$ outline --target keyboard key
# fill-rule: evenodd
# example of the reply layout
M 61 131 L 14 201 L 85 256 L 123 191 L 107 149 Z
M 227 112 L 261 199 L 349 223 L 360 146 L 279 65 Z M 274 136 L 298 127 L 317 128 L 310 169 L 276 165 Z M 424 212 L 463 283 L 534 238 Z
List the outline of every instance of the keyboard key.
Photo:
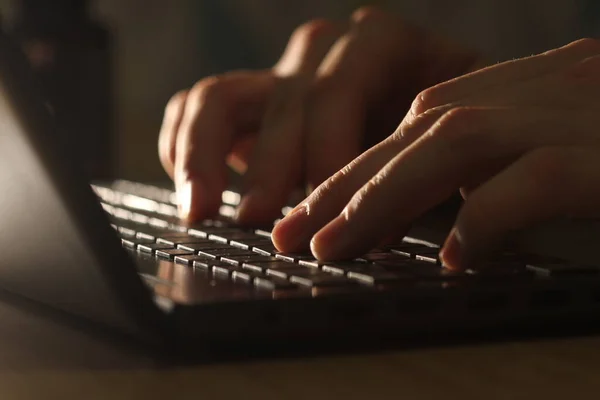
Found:
M 150 240 L 154 242 L 156 241 L 156 240 L 163 232 L 162 230 L 160 231 L 146 229 L 137 232 L 136 237 L 141 239 Z
M 338 275 L 344 275 L 350 271 L 363 271 L 368 269 L 375 268 L 373 266 L 365 262 L 355 261 L 348 261 L 346 262 L 336 262 L 326 263 L 322 265 L 321 270 L 328 273 Z
M 179 255 L 174 257 L 174 261 L 177 263 L 187 265 L 192 265 L 196 261 L 206 262 L 206 261 L 210 260 L 203 256 L 195 255 Z
M 310 287 L 317 287 L 340 286 L 345 286 L 354 284 L 354 282 L 344 277 L 340 276 L 333 275 L 325 273 L 315 273 L 304 276 L 296 275 L 291 276 L 290 282 L 297 284 L 301 286 Z
M 174 232 L 165 233 L 157 235 L 156 243 L 160 243 L 169 244 L 176 246 L 179 244 L 195 243 L 199 242 L 199 238 L 186 234 L 188 233 Z
M 277 252 L 273 255 L 277 258 L 290 263 L 297 262 L 300 260 L 311 260 L 315 257 L 308 253 L 304 254 L 283 253 Z
M 415 259 L 418 260 L 436 264 L 441 265 L 441 260 L 440 262 L 439 255 L 440 249 L 436 247 L 430 247 L 424 246 L 415 252 Z
M 239 240 L 232 240 L 228 243 L 233 247 L 240 248 L 246 250 L 250 250 L 255 246 L 266 245 L 271 244 L 270 240 L 262 238 L 255 238 L 257 239 Z
M 347 275 L 348 279 L 353 279 L 361 283 L 369 285 L 374 285 L 393 282 L 404 281 L 410 280 L 412 278 L 408 275 L 388 272 L 384 271 L 358 272 L 351 271 Z
M 134 239 L 122 238 L 121 241 L 123 246 L 127 248 L 133 249 L 137 249 L 137 246 L 141 244 L 150 244 L 154 243 L 154 241 L 149 239 Z
M 189 228 L 187 231 L 188 234 L 192 236 L 200 238 L 205 239 L 208 237 L 208 233 L 204 232 L 200 227 L 200 229 L 194 228 Z
M 256 229 L 254 232 L 256 235 L 269 238 L 270 240 L 271 236 L 271 232 L 269 231 L 264 230 L 260 229 Z
M 279 279 L 275 277 L 256 277 L 254 280 L 254 285 L 258 288 L 269 290 L 284 290 L 293 289 L 297 288 L 297 286 L 285 279 Z
M 321 271 L 328 273 L 336 275 L 342 275 L 342 276 L 346 274 L 346 269 L 339 266 L 326 264 L 321 267 Z
M 388 247 L 391 252 L 410 258 L 415 258 L 417 254 L 430 255 L 432 250 L 430 249 L 435 249 L 436 253 L 440 250 L 436 247 L 431 247 L 421 244 L 406 242 L 402 242 L 404 243 L 389 245 Z
M 261 274 L 266 272 L 266 269 L 259 264 L 251 264 L 245 263 L 241 265 L 243 269 L 256 272 Z
M 485 263 L 478 268 L 465 270 L 465 272 L 469 277 L 492 282 L 497 282 L 503 280 L 517 280 L 530 279 L 534 277 L 535 273 L 527 268 L 521 263 L 511 265 L 507 263 Z
M 117 227 L 117 230 L 121 237 L 124 238 L 135 238 L 136 234 L 136 230 L 125 227 Z
M 226 248 L 222 249 L 218 249 L 215 251 L 218 256 L 242 257 L 255 257 L 258 255 L 254 252 L 249 250 L 245 250 L 232 247 L 233 246 L 229 246 Z
M 225 247 L 227 248 L 215 249 L 209 249 L 197 251 L 199 255 L 204 255 L 208 257 L 218 259 L 222 257 L 229 256 L 233 257 L 234 256 L 247 257 L 254 256 L 257 254 L 250 251 L 239 249 L 234 248 L 230 246 Z
M 313 258 L 314 259 L 299 260 L 298 263 L 300 265 L 312 268 L 317 269 L 321 268 L 325 263 L 326 262 L 319 261 Z
M 265 273 L 269 276 L 274 276 L 283 279 L 289 279 L 293 276 L 300 276 L 309 275 L 316 271 L 311 269 L 303 267 L 293 264 L 288 264 L 296 267 L 294 268 L 285 268 L 281 269 L 267 268 Z
M 165 229 L 168 228 L 170 224 L 167 220 L 154 217 L 153 217 L 148 220 L 147 224 L 153 227 Z
M 278 251 L 272 243 L 268 244 L 264 244 L 255 246 L 252 247 L 252 251 L 253 251 L 260 254 L 270 256 L 274 256 L 277 252 Z
M 305 270 L 309 271 L 314 269 L 307 267 L 302 266 L 298 264 L 287 262 L 276 259 L 273 261 L 264 263 L 260 263 L 260 265 L 266 268 L 273 269 L 283 269 L 288 270 L 292 269 Z
M 204 242 L 199 241 L 198 243 L 194 243 L 178 244 L 177 248 L 198 253 L 196 252 L 207 250 L 227 249 L 231 247 L 229 246 L 215 242 L 208 241 Z
M 363 255 L 360 258 L 365 260 L 369 262 L 388 261 L 401 260 L 405 260 L 406 256 L 390 252 L 374 252 Z
M 257 262 L 259 263 L 251 262 L 244 262 L 242 267 L 247 269 L 258 270 L 264 272 L 270 269 L 273 270 L 283 270 L 296 269 L 300 267 L 295 264 L 288 263 L 283 261 L 276 260 L 269 262 Z
M 237 229 L 220 227 L 208 226 L 207 227 L 191 228 L 188 229 L 188 234 L 202 238 L 208 238 L 212 234 L 222 234 L 238 232 L 240 231 Z
M 173 248 L 173 246 L 164 244 L 156 243 L 151 243 L 147 244 L 140 244 L 137 246 L 137 250 L 144 253 L 153 254 L 158 250 L 174 249 Z
M 180 249 L 170 248 L 171 249 L 157 250 L 156 251 L 156 256 L 161 258 L 165 258 L 171 260 L 172 260 L 177 256 L 189 255 L 193 255 L 193 252 L 188 251 Z
M 220 257 L 220 260 L 234 265 L 241 265 L 245 263 L 251 263 L 255 264 L 262 263 L 267 263 L 277 261 L 277 259 L 273 257 L 269 256 L 265 256 L 254 253 L 251 255 L 235 255 L 231 256 L 229 255 Z
M 237 269 L 237 270 L 233 271 L 231 275 L 234 282 L 240 282 L 247 283 L 251 284 L 255 278 L 264 276 L 260 273 L 256 273 L 255 271 Z
M 410 260 L 400 262 L 392 261 L 381 261 L 376 264 L 380 265 L 391 272 L 396 273 L 400 273 L 414 276 L 421 279 L 434 280 L 444 280 L 464 278 L 468 276 L 464 271 L 454 271 L 434 264 L 421 261 Z
M 238 231 L 233 231 L 235 232 L 210 234 L 209 237 L 210 240 L 217 241 L 223 243 L 228 243 L 234 240 L 255 240 L 260 237 L 252 232 Z
M 205 258 L 216 260 L 218 259 L 218 256 L 214 253 L 218 250 L 216 249 L 207 249 L 205 250 L 201 250 L 197 252 L 197 254 Z
M 218 266 L 225 265 L 223 264 L 217 260 L 213 260 L 202 257 L 199 257 L 199 258 L 192 261 L 192 263 L 193 267 L 201 270 L 211 272 L 213 266 Z M 225 266 L 231 267 L 231 265 L 227 265 Z
M 214 276 L 228 277 L 229 276 L 235 271 L 239 269 L 235 266 L 228 264 L 220 264 L 218 265 L 213 265 L 212 268 L 212 272 Z
M 150 241 L 155 242 L 157 237 L 153 234 L 152 234 L 145 232 L 138 232 L 136 235 L 137 238 L 146 240 Z

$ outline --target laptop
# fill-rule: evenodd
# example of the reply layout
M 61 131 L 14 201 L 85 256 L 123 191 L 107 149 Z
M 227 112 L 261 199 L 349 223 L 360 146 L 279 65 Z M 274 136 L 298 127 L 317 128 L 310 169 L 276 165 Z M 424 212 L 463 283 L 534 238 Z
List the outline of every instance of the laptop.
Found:
M 376 249 L 358 259 L 321 263 L 309 254 L 280 254 L 271 243 L 269 228 L 237 227 L 230 218 L 240 195 L 233 191 L 225 191 L 219 217 L 188 225 L 177 219 L 173 192 L 167 188 L 126 181 L 90 184 L 84 177 L 67 144 L 56 141 L 52 116 L 36 91 L 24 57 L 4 36 L 0 38 L 0 250 L 0 288 L 88 324 L 147 345 L 151 349 L 165 349 L 177 353 L 268 353 L 298 349 L 311 349 L 337 345 L 350 350 L 374 343 L 403 344 L 430 338 L 434 340 L 450 337 L 485 337 L 497 332 L 546 332 L 562 328 L 588 327 L 598 320 L 600 309 L 600 269 L 592 263 L 576 263 L 554 256 L 507 251 L 497 254 L 484 271 L 453 272 L 440 267 L 437 243 L 422 237 L 408 237 L 398 244 Z

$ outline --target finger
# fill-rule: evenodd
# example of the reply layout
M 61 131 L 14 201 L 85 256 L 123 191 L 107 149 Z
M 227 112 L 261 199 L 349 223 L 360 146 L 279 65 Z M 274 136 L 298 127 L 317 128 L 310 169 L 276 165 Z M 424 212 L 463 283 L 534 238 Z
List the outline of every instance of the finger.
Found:
M 341 38 L 334 44 L 317 71 L 317 78 L 311 95 L 307 118 L 307 177 L 310 188 L 314 188 L 357 156 L 360 152 L 366 120 L 366 111 L 375 99 L 385 97 L 384 93 L 394 93 L 392 83 L 400 81 L 393 76 L 402 68 L 409 77 L 411 73 L 406 64 L 402 67 L 405 55 L 415 44 L 407 39 L 403 28 L 397 20 L 373 9 L 366 9 L 354 17 L 354 21 L 348 33 Z
M 162 124 L 159 136 L 158 148 L 159 154 L 159 158 L 164 169 L 169 176 L 173 179 L 174 175 L 174 169 L 175 151 L 177 134 L 184 110 L 187 97 L 187 90 L 183 90 L 176 93 L 169 101 L 166 106 Z
M 283 60 L 275 69 L 277 73 L 287 75 L 279 78 L 269 102 L 258 138 L 244 182 L 243 189 L 244 195 L 236 216 L 240 223 L 253 224 L 271 221 L 280 214 L 281 207 L 285 205 L 292 190 L 300 183 L 302 167 L 302 154 L 306 97 L 314 77 L 314 73 L 322 58 L 329 48 L 342 33 L 338 27 L 325 21 L 315 21 L 300 27 L 293 35 Z
M 471 173 L 469 178 L 460 189 L 460 193 L 463 199 L 467 199 L 471 192 L 477 189 L 482 184 L 490 178 L 501 172 L 506 166 L 515 162 L 518 157 L 513 155 L 506 157 L 499 157 L 499 159 L 490 161 L 486 165 L 481 167 Z
M 273 69 L 276 75 L 281 77 L 303 75 L 307 74 L 311 76 L 315 72 L 332 45 L 343 33 L 348 28 L 342 24 L 335 23 L 325 20 L 320 19 L 311 21 L 302 25 L 295 30 L 290 39 L 282 56 Z
M 445 265 L 454 269 L 462 269 L 474 266 L 476 261 L 492 248 L 496 247 L 507 234 L 548 219 L 561 216 L 580 217 L 596 217 L 600 214 L 598 207 L 600 203 L 600 159 L 597 148 L 567 147 L 569 148 L 547 147 L 530 152 L 473 192 L 460 211 L 453 229 L 444 246 L 441 255 Z
M 481 93 L 486 93 L 495 88 L 503 88 L 508 84 L 512 84 L 563 69 L 578 60 L 600 54 L 600 40 L 594 39 L 582 39 L 557 49 L 533 56 L 505 62 L 500 64 L 493 65 L 439 84 L 423 91 L 416 98 L 405 120 L 409 123 L 412 118 L 431 108 L 450 103 Z
M 343 208 L 348 202 L 354 193 L 358 190 L 392 158 L 406 145 L 397 139 L 394 143 L 381 143 L 370 149 L 356 158 L 316 188 L 305 200 L 300 203 L 282 220 L 275 226 L 272 232 L 272 238 L 275 245 L 280 251 L 293 252 L 307 250 L 312 236 L 328 222 L 340 213 Z
M 189 91 L 184 112 L 177 136 L 175 164 L 175 182 L 181 218 L 192 220 L 196 220 L 215 213 L 220 205 L 221 194 L 227 184 L 226 158 L 234 143 L 234 138 L 237 132 L 248 132 L 250 126 L 258 126 L 264 105 L 273 87 L 274 79 L 270 73 L 235 72 L 218 77 L 209 78 L 199 82 Z
M 570 88 L 563 86 L 558 87 L 554 82 L 563 77 L 559 74 L 529 82 L 529 96 L 519 95 L 520 87 L 514 85 L 501 93 L 485 92 L 483 97 L 472 97 L 428 109 L 424 112 L 413 116 L 407 115 L 394 135 L 385 142 L 393 143 L 394 149 L 383 150 L 379 147 L 362 155 L 360 160 L 353 162 L 318 188 L 315 194 L 311 196 L 297 208 L 298 213 L 293 212 L 277 226 L 273 232 L 273 238 L 280 249 L 288 251 L 299 250 L 307 247 L 311 236 L 325 224 L 336 216 L 342 209 L 354 193 L 390 159 L 390 154 L 401 151 L 424 133 L 448 110 L 461 105 L 507 106 L 512 105 L 537 105 L 554 102 L 553 107 L 566 104 L 572 107 L 572 100 L 563 96 L 560 92 Z M 583 41 L 564 48 L 565 51 L 555 54 L 549 53 L 548 57 L 554 57 L 552 68 L 558 69 L 572 60 L 594 51 L 593 43 Z M 501 75 L 494 72 L 494 79 L 509 80 L 519 76 L 521 69 L 512 67 L 509 71 L 503 70 Z M 467 186 L 478 184 L 482 177 L 489 176 L 482 170 L 481 177 L 477 177 L 471 182 L 467 182 Z M 310 209 L 310 217 L 307 217 L 305 208 Z M 466 95 L 470 92 L 462 90 L 462 94 Z M 586 96 L 577 96 L 587 101 Z M 495 170 L 491 168 L 488 173 L 492 174 Z M 540 98 L 540 92 L 547 92 Z M 371 157 L 375 159 L 371 162 L 367 162 Z M 402 141 L 394 140 L 400 136 Z M 526 74 L 520 77 L 526 79 Z
M 236 140 L 227 158 L 227 164 L 236 172 L 241 175 L 247 171 L 248 163 L 255 145 L 257 139 L 256 135 L 250 134 L 243 136 Z
M 442 106 L 430 110 L 420 115 L 409 125 L 400 126 L 393 135 L 365 152 L 337 172 L 318 187 L 302 202 L 289 213 L 273 230 L 272 238 L 277 248 L 282 251 L 295 252 L 308 249 L 312 236 L 326 224 L 338 215 L 357 191 L 366 183 L 386 164 L 394 157 L 422 135 L 442 115 L 449 110 L 452 106 Z
M 427 210 L 442 202 L 466 182 L 470 180 L 481 167 L 510 156 L 516 156 L 542 145 L 597 144 L 598 138 L 590 134 L 585 124 L 595 120 L 593 115 L 570 117 L 556 113 L 548 114 L 538 111 L 491 109 L 465 109 L 452 110 L 442 117 L 436 127 L 394 158 L 354 195 L 341 214 L 334 219 L 314 236 L 311 246 L 316 256 L 321 259 L 334 259 L 350 257 L 364 253 L 381 239 L 397 229 L 401 229 Z M 564 135 L 565 128 L 572 134 Z

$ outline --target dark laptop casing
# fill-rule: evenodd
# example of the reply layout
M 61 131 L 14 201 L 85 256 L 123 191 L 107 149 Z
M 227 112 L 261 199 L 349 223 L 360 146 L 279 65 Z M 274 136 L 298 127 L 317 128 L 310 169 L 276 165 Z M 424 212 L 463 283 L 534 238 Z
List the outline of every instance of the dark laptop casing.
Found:
M 165 327 L 163 314 L 154 304 L 153 295 L 139 278 L 133 264 L 120 248 L 120 244 L 89 185 L 68 151 L 68 143 L 58 143 L 53 118 L 40 96 L 24 56 L 6 36 L 0 34 L 0 185 L 1 189 L 0 198 L 0 288 L 73 314 L 81 316 L 153 342 L 161 337 Z

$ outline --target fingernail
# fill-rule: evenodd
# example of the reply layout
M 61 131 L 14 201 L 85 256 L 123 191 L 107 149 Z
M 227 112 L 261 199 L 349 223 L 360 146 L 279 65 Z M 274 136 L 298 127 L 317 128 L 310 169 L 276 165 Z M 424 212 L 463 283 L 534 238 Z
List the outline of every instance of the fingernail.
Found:
M 347 226 L 345 218 L 342 216 L 338 216 L 327 225 L 312 238 L 310 245 L 312 254 L 319 260 L 332 260 L 337 258 L 346 251 L 346 237 L 345 230 Z
M 457 229 L 453 228 L 449 234 L 439 255 L 442 262 L 444 266 L 450 269 L 456 270 L 464 268 L 463 264 L 465 259 L 463 245 L 461 237 Z
M 299 250 L 307 239 L 305 236 L 308 229 L 307 223 L 308 217 L 308 212 L 306 204 L 298 206 L 279 222 L 273 229 L 273 240 L 276 247 L 281 250 L 286 251 L 292 251 Z

